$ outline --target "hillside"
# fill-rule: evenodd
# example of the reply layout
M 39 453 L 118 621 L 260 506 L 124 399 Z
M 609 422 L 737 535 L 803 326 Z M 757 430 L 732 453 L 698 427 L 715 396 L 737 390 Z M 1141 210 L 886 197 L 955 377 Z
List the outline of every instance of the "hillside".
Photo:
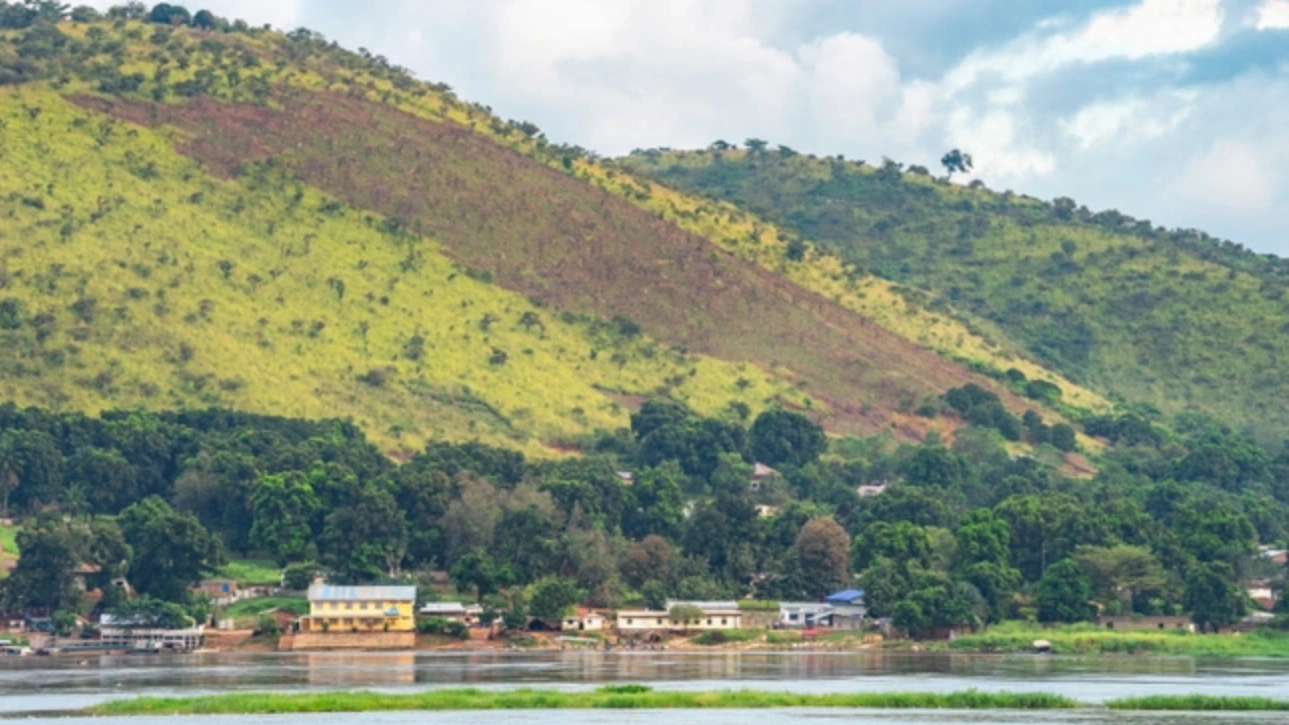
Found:
M 902 437 L 919 438 L 930 423 L 911 414 L 916 404 L 966 382 L 998 387 L 960 362 L 927 349 L 928 335 L 972 337 L 955 322 L 895 314 L 895 300 L 865 308 L 724 247 L 718 233 L 676 223 L 625 190 L 622 178 L 576 151 L 550 145 L 529 125 L 506 123 L 377 59 L 348 53 L 304 31 L 287 36 L 256 30 L 220 33 L 121 20 L 37 25 L 0 35 L 0 113 L 5 129 L 0 161 L 0 335 L 4 336 L 3 397 L 65 410 L 210 405 L 301 417 L 350 416 L 391 452 L 414 449 L 428 439 L 481 439 L 542 454 L 577 446 L 589 433 L 626 425 L 627 403 L 664 392 L 705 413 L 753 414 L 774 404 L 809 410 L 835 432 L 868 434 L 894 427 Z M 1016 411 L 1033 405 L 999 388 Z
M 1111 397 L 1173 413 L 1189 410 L 1206 412 L 1268 440 L 1281 440 L 1289 426 L 1289 413 L 1277 402 L 1289 389 L 1282 363 L 1289 351 L 1289 303 L 1285 299 L 1285 266 L 1281 260 L 1255 255 L 1197 232 L 1170 232 L 1114 211 L 1095 214 L 1067 199 L 1049 203 L 983 188 L 946 184 L 918 169 L 907 171 L 892 163 L 878 169 L 865 164 L 768 151 L 711 150 L 688 153 L 643 151 L 621 161 L 624 167 L 688 193 L 706 194 L 747 208 L 827 253 L 902 286 L 923 306 L 971 321 L 1001 345 L 1014 344 L 1071 379 Z

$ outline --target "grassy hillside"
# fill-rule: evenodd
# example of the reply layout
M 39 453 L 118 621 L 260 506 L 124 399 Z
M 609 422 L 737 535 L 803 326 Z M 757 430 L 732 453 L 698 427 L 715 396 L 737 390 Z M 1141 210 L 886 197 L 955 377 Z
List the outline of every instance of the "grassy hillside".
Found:
M 1268 438 L 1283 438 L 1289 415 L 1277 402 L 1289 389 L 1283 363 L 1289 353 L 1289 304 L 1285 299 L 1284 265 L 1194 232 L 1168 232 L 1115 212 L 1091 213 L 1066 199 L 1054 204 L 984 189 L 945 184 L 925 174 L 783 153 L 710 150 L 690 153 L 642 152 L 623 160 L 624 167 L 684 191 L 706 194 L 742 205 L 851 264 L 899 284 L 932 291 L 920 303 L 947 314 L 957 309 L 1008 339 L 1085 386 L 1130 402 L 1150 404 L 1168 413 L 1197 408 Z
M 65 409 L 215 405 L 304 417 L 350 415 L 390 450 L 414 448 L 428 438 L 477 439 L 544 452 L 565 447 L 587 433 L 626 424 L 625 402 L 664 391 L 707 413 L 782 404 L 814 411 L 834 432 L 870 433 L 893 427 L 907 437 L 919 437 L 928 424 L 910 414 L 918 402 L 964 382 L 992 383 L 928 347 L 999 370 L 1012 359 L 1032 377 L 1051 377 L 948 317 L 905 304 L 885 282 L 856 278 L 819 257 L 784 266 L 739 249 L 739 239 L 757 233 L 772 250 L 783 241 L 760 221 L 672 193 L 653 195 L 575 149 L 550 145 L 528 124 L 506 123 L 375 58 L 347 53 L 307 33 L 216 33 L 120 21 L 32 27 L 0 35 L 0 117 L 5 125 L 0 171 L 0 322 L 3 397 Z M 1077 404 L 1094 407 L 1101 401 L 1058 378 Z M 1029 405 L 1002 391 L 1014 410 Z
M 414 447 L 429 437 L 473 437 L 515 445 L 554 443 L 597 428 L 624 425 L 626 411 L 603 391 L 640 395 L 664 386 L 712 412 L 737 399 L 755 410 L 780 394 L 797 400 L 788 384 L 750 367 L 679 353 L 610 326 L 537 307 L 523 296 L 471 276 L 423 238 L 391 234 L 381 219 L 353 210 L 265 166 L 234 180 L 218 180 L 176 153 L 168 137 L 83 111 L 50 91 L 23 87 L 0 94 L 0 115 L 5 125 L 0 174 L 0 293 L 3 397 L 52 407 L 95 410 L 110 406 L 176 407 L 219 404 L 254 411 L 310 417 L 349 415 L 389 445 Z

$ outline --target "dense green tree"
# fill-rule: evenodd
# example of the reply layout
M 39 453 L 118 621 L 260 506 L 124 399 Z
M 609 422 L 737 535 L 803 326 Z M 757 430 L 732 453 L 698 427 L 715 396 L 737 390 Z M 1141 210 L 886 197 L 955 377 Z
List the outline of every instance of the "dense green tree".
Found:
M 865 570 L 881 559 L 889 560 L 901 565 L 912 563 L 922 568 L 930 567 L 931 543 L 926 529 L 907 522 L 902 521 L 892 524 L 880 521 L 865 527 L 854 541 L 853 558 L 856 570 Z
M 450 575 L 458 591 L 464 592 L 475 591 L 477 601 L 481 601 L 486 597 L 513 583 L 514 575 L 508 566 L 497 564 L 485 551 L 478 550 L 469 552 L 457 559 L 450 571 Z
M 176 511 L 160 497 L 151 496 L 123 510 L 118 519 L 121 531 L 133 554 L 128 577 L 131 584 L 137 591 L 166 601 L 184 602 L 189 600 L 189 588 L 208 574 L 214 573 L 223 562 L 223 555 L 218 541 L 209 534 L 193 515 Z
M 628 511 L 624 518 L 624 531 L 634 538 L 641 539 L 654 534 L 673 540 L 677 540 L 683 527 L 685 502 L 683 491 L 685 477 L 676 461 L 668 461 L 656 467 L 643 469 L 635 476 L 629 491 Z
M 805 587 L 806 594 L 813 599 L 820 599 L 830 593 L 844 587 L 850 580 L 850 538 L 844 529 L 830 516 L 813 518 L 803 526 L 793 546 L 794 552 Z
M 339 580 L 354 582 L 371 581 L 384 576 L 395 577 L 399 575 L 408 544 L 407 524 L 393 496 L 383 485 L 371 484 L 362 489 L 350 505 L 335 510 L 328 514 L 318 545 L 320 562 L 334 572 Z
M 1047 623 L 1055 622 L 1070 623 L 1085 621 L 1093 616 L 1094 610 L 1090 600 L 1092 593 L 1090 580 L 1077 563 L 1070 559 L 1063 559 L 1048 568 L 1037 584 L 1035 590 L 1035 600 L 1039 621 Z
M 250 543 L 269 552 L 278 559 L 280 565 L 305 559 L 314 536 L 312 524 L 321 509 L 321 504 L 306 476 L 298 471 L 263 477 L 254 488 L 251 499 L 254 523 L 250 532 Z
M 89 538 L 81 526 L 66 523 L 55 510 L 43 513 L 34 521 L 34 525 L 19 532 L 16 537 L 21 556 L 16 567 L 6 582 L 5 597 L 10 607 L 43 609 L 49 611 L 78 607 L 82 595 L 76 585 L 76 567 L 89 559 Z
M 920 446 L 912 456 L 900 465 L 899 472 L 902 478 L 910 484 L 924 486 L 938 486 L 942 488 L 953 488 L 961 485 L 970 474 L 967 464 L 961 457 L 940 446 Z
M 550 620 L 560 619 L 572 607 L 584 599 L 586 592 L 578 588 L 577 584 L 571 580 L 553 576 L 541 578 L 530 586 L 528 596 L 528 610 L 530 615 Z
M 822 428 L 802 414 L 773 408 L 760 414 L 753 423 L 750 434 L 751 453 L 757 461 L 773 466 L 789 465 L 803 466 L 817 459 L 827 449 L 827 440 Z
M 1204 630 L 1235 624 L 1247 612 L 1247 605 L 1245 595 L 1238 585 L 1232 567 L 1222 562 L 1209 562 L 1196 565 L 1186 575 L 1185 584 L 1184 605 L 1195 623 Z

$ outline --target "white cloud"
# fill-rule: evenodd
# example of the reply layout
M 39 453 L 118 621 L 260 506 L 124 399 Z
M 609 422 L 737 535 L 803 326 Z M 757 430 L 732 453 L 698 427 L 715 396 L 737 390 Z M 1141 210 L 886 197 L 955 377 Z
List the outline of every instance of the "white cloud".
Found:
M 1190 159 L 1176 186 L 1176 192 L 1192 203 L 1228 211 L 1245 212 L 1263 211 L 1270 207 L 1276 196 L 1277 177 L 1267 162 L 1266 155 L 1249 142 L 1229 139 L 1214 142 L 1206 151 Z
M 960 108 L 951 113 L 947 127 L 947 145 L 971 151 L 975 161 L 975 174 L 992 179 L 1012 179 L 1051 174 L 1057 166 L 1053 155 L 1025 142 L 1019 122 L 1014 114 L 999 108 L 977 113 L 967 108 Z
M 1101 145 L 1130 145 L 1159 138 L 1169 133 L 1186 120 L 1193 113 L 1193 103 L 1199 95 L 1194 91 L 1167 92 L 1150 99 L 1136 98 L 1093 103 L 1084 107 L 1071 118 L 1060 122 L 1063 132 L 1077 141 L 1081 150 L 1086 151 Z
M 972 53 L 945 77 L 946 89 L 951 92 L 959 91 L 984 78 L 994 77 L 1014 83 L 1076 63 L 1089 63 L 1114 59 L 1137 60 L 1151 56 L 1172 54 L 1200 49 L 1216 41 L 1220 34 L 1224 17 L 1220 0 L 1143 0 L 1133 6 L 1102 11 L 1094 14 L 1080 26 L 1064 32 L 1052 32 L 1060 23 L 1053 21 L 1042 23 L 1037 31 L 1012 41 L 999 49 Z
M 1289 0 L 1266 0 L 1255 10 L 1253 24 L 1256 30 L 1289 29 Z

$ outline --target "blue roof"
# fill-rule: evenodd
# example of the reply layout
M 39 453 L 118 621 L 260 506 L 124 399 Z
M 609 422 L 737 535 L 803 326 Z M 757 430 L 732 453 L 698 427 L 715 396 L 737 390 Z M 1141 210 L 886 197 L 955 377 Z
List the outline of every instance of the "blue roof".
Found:
M 315 585 L 308 590 L 308 598 L 312 601 L 416 601 L 416 586 L 349 586 Z
M 832 602 L 850 603 L 863 598 L 864 592 L 861 590 L 849 589 L 838 592 L 826 597 L 825 601 Z

